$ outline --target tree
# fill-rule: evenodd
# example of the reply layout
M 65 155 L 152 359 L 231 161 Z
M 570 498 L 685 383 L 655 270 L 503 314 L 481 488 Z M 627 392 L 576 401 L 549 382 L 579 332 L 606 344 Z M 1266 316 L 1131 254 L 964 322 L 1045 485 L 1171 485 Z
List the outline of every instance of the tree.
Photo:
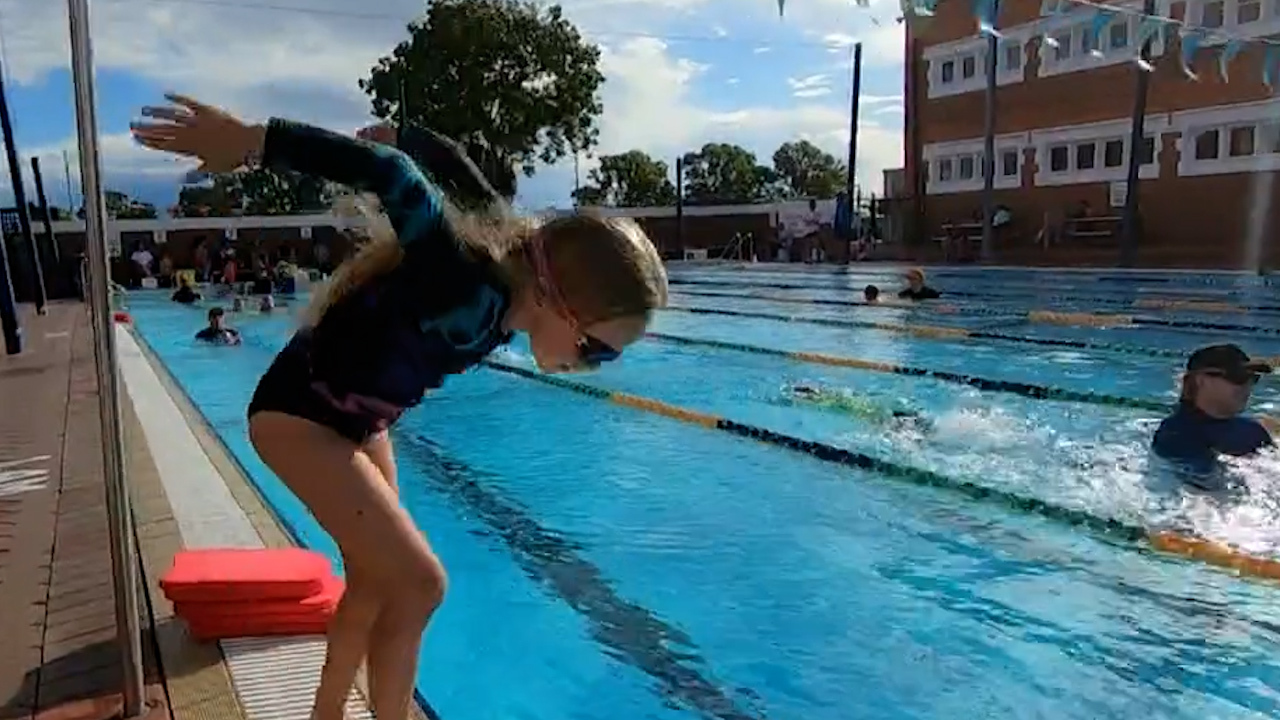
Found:
M 610 205 L 620 207 L 653 207 L 674 205 L 676 197 L 676 191 L 670 178 L 667 164 L 651 157 L 641 150 L 632 150 L 625 153 L 600 157 L 600 164 L 588 174 L 589 185 L 575 191 L 575 199 L 582 205 Z
M 157 211 L 153 204 L 136 200 L 121 192 L 113 190 L 104 190 L 104 200 L 108 216 L 117 219 L 153 219 L 157 217 Z
M 682 159 L 685 178 L 684 186 L 686 201 L 690 204 L 706 205 L 725 204 L 744 204 L 762 201 L 770 196 L 769 188 L 778 178 L 772 169 L 759 165 L 754 154 L 736 144 L 708 143 L 700 151 L 686 153 Z
M 213 175 L 207 182 L 196 185 L 187 185 L 181 188 L 174 214 L 177 217 L 225 217 L 241 214 L 243 204 L 242 189 L 238 176 L 234 174 Z
M 807 140 L 783 143 L 773 154 L 774 169 L 791 196 L 800 196 L 824 199 L 833 197 L 844 187 L 846 180 L 845 166 L 831 154 L 825 152 Z
M 522 0 L 437 0 L 429 4 L 425 17 L 408 25 L 410 37 L 377 63 L 360 86 L 371 98 L 374 115 L 384 119 L 394 117 L 433 128 L 471 148 L 478 145 L 488 149 L 500 166 L 521 165 L 526 175 L 532 175 L 536 161 L 550 163 L 595 145 L 598 133 L 596 121 L 602 110 L 597 94 L 604 78 L 598 68 L 600 49 L 584 40 L 575 26 L 563 18 L 561 8 Z
M 289 172 L 280 172 L 265 168 L 257 168 L 241 174 L 238 178 L 243 213 L 247 215 L 287 215 L 327 211 L 336 191 L 335 186 L 321 178 Z

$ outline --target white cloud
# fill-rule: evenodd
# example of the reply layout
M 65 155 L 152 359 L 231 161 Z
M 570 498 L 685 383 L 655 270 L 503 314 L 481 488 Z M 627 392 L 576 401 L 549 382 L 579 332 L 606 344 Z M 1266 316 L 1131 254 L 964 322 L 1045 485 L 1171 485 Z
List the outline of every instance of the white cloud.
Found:
M 818 87 L 825 87 L 829 85 L 830 79 L 829 75 L 825 74 L 815 74 L 800 78 L 788 78 L 787 82 L 793 90 L 800 90 Z
M 832 91 L 830 87 L 810 87 L 798 89 L 793 91 L 792 96 L 798 98 L 814 98 L 829 95 Z
M 405 24 L 422 12 L 421 0 L 382 0 L 375 11 L 361 11 L 345 0 L 307 0 L 305 13 L 188 1 L 114 0 L 93 4 L 95 56 L 99 68 L 137 74 L 164 87 L 184 92 L 255 119 L 279 113 L 338 129 L 354 129 L 369 120 L 369 101 L 355 84 L 379 58 L 405 38 Z M 797 100 L 756 93 L 732 111 L 713 109 L 694 86 L 706 74 L 707 65 L 680 57 L 660 39 L 633 36 L 650 29 L 659 34 L 676 20 L 702 10 L 738 13 L 737 0 L 569 0 L 565 12 L 588 33 L 609 41 L 602 56 L 604 114 L 598 155 L 640 148 L 666 159 L 710 141 L 737 142 L 765 156 L 781 142 L 802 136 L 843 157 L 849 124 L 843 102 L 823 104 L 817 91 L 830 89 L 829 79 L 820 74 L 798 79 Z M 0 0 L 9 76 L 19 84 L 35 84 L 68 63 L 65 3 L 39 0 Z M 787 8 L 784 31 L 858 36 L 868 11 L 851 8 L 846 0 L 813 0 Z M 152 178 L 179 177 L 185 168 L 172 158 L 139 148 L 123 135 L 102 138 L 103 162 L 108 178 L 130 175 Z M 878 189 L 880 169 L 901 163 L 901 132 L 863 121 L 860 131 L 859 177 Z M 735 23 L 711 24 L 714 37 L 738 34 L 741 21 L 766 20 L 773 29 L 780 23 L 772 2 L 733 15 Z M 47 176 L 62 168 L 61 150 L 75 145 L 71 139 L 62 145 L 32 149 L 45 160 Z M 886 39 L 882 48 L 863 37 L 869 61 L 893 43 Z M 771 51 L 771 37 L 757 34 L 756 55 Z M 563 181 L 564 164 L 543 174 Z M 893 53 L 901 55 L 900 29 Z

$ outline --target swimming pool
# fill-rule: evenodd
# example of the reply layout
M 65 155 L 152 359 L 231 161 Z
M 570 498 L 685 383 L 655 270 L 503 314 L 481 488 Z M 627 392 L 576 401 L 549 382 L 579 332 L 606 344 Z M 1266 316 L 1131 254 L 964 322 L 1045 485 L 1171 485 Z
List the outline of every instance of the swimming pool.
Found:
M 1274 610 L 1274 586 L 1145 552 L 1078 528 L 628 409 L 490 370 L 460 375 L 403 420 L 396 432 L 404 502 L 451 568 L 451 592 L 424 645 L 420 687 L 443 718 L 815 718 L 957 718 L 1268 717 L 1280 713 L 1280 614 Z M 578 380 L 622 391 L 1148 526 L 1173 521 L 1263 552 L 1277 548 L 1275 496 L 1265 484 L 1278 464 L 1268 457 L 1240 469 L 1257 489 L 1249 502 L 1231 504 L 1175 499 L 1149 464 L 1145 447 L 1158 412 L 982 391 L 955 383 L 690 344 L 646 340 L 617 365 Z M 1097 329 L 1025 323 L 1026 309 L 1110 312 L 1148 296 L 1263 307 L 1274 291 L 1254 278 L 1218 275 L 1213 283 L 1176 275 L 1061 274 L 963 269 L 937 271 L 932 282 L 959 295 L 950 314 L 689 294 L 687 290 L 841 301 L 869 282 L 895 286 L 893 269 L 673 267 L 677 283 L 673 305 L 798 317 L 798 321 L 670 311 L 660 314 L 655 330 L 672 335 L 829 354 L 1135 398 L 1172 400 L 1179 352 L 1223 337 L 1196 328 Z M 328 538 L 254 456 L 245 436 L 244 409 L 254 384 L 290 331 L 288 316 L 238 318 L 246 343 L 241 348 L 202 348 L 189 340 L 202 314 L 141 293 L 129 299 L 137 328 L 302 542 L 336 556 Z M 905 400 L 936 422 L 933 435 L 892 432 L 845 415 L 779 402 L 779 387 L 790 380 L 853 388 L 885 402 Z M 805 323 L 826 320 L 998 329 L 1010 337 L 1111 343 L 1127 350 L 1040 344 L 1012 340 L 934 339 L 878 329 Z M 1211 313 L 1183 308 L 1141 314 L 1184 322 L 1225 317 L 1260 328 L 1280 327 L 1280 313 L 1256 310 Z M 1257 354 L 1280 354 L 1277 338 L 1257 333 L 1237 340 Z M 496 358 L 515 367 L 528 365 L 522 344 Z M 1258 400 L 1274 406 L 1280 394 L 1264 384 Z

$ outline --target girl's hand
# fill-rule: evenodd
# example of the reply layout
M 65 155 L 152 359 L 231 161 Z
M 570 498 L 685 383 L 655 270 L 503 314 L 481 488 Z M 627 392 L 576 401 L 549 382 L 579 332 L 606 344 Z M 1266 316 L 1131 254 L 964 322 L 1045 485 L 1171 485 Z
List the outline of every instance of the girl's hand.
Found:
M 265 127 L 247 125 L 224 111 L 178 94 L 166 94 L 169 106 L 150 106 L 142 108 L 142 115 L 150 120 L 132 123 L 131 130 L 135 140 L 146 147 L 195 158 L 200 161 L 200 171 L 212 173 L 231 172 L 250 164 L 261 154 L 265 133 Z
M 397 142 L 397 131 L 395 127 L 388 123 L 381 123 L 369 126 L 357 131 L 356 136 L 359 139 L 365 140 L 382 144 L 394 146 Z

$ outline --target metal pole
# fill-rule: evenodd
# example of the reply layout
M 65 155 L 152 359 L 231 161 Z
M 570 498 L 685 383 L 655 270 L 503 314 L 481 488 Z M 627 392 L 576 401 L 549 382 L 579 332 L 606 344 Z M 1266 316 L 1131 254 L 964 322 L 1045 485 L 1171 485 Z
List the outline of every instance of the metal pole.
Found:
M 987 263 L 993 261 L 994 243 L 993 217 L 995 209 L 994 193 L 996 100 L 999 39 L 994 31 L 999 12 L 999 0 L 991 0 L 991 27 L 987 33 L 985 71 L 986 80 L 982 174 L 983 174 L 981 256 L 982 262 Z
M 1127 268 L 1135 265 L 1139 231 L 1138 196 L 1143 148 L 1145 144 L 1145 116 L 1150 74 L 1145 68 L 1150 66 L 1152 37 L 1148 34 L 1140 49 L 1141 63 L 1135 63 L 1135 94 L 1131 122 L 1126 180 L 1126 194 L 1121 223 L 1120 266 Z M 1155 0 L 1144 0 L 1143 21 L 1155 14 Z
M 10 275 L 6 240 L 0 228 L 0 328 L 3 332 L 6 355 L 16 355 L 22 352 L 22 330 L 17 316 L 16 303 Z
M 71 217 L 76 217 L 77 213 L 76 211 L 74 195 L 70 173 L 69 158 L 68 154 L 64 149 L 62 156 L 64 163 L 64 177 L 66 188 L 68 203 L 68 212 Z
M 43 227 L 43 245 L 44 252 L 41 260 L 44 267 L 50 268 L 52 273 L 56 268 L 57 276 L 65 280 L 65 274 L 55 233 L 53 227 L 53 220 L 44 188 L 42 174 L 38 157 L 32 157 L 30 161 L 32 169 L 37 201 Z M 55 297 L 66 297 L 60 287 L 55 287 Z
M 22 239 L 31 253 L 31 261 L 29 269 L 33 277 L 32 287 L 35 294 L 35 304 L 37 312 L 42 315 L 46 313 L 47 296 L 40 254 L 32 231 L 23 178 L 16 148 L 3 78 L 3 69 L 0 67 L 0 131 L 4 136 L 5 150 Z
M 95 362 L 98 387 L 118 640 L 123 664 L 123 717 L 128 718 L 140 716 L 143 706 L 144 678 L 142 661 L 136 548 L 131 530 L 131 506 L 126 480 L 115 341 L 109 304 L 109 280 L 105 228 L 106 214 L 101 180 L 88 0 L 68 0 L 70 43 L 78 137 L 80 170 L 84 195 L 90 307 L 95 341 Z
M 678 156 L 676 160 L 675 170 L 676 180 L 676 203 L 675 207 L 676 219 L 676 233 L 677 249 L 679 253 L 679 259 L 684 259 L 684 169 L 683 156 Z
M 846 191 L 850 202 L 851 222 L 857 217 L 859 210 L 854 202 L 856 178 L 858 123 L 860 108 L 862 54 L 863 46 L 859 41 L 854 47 L 853 56 L 850 131 L 846 185 Z

